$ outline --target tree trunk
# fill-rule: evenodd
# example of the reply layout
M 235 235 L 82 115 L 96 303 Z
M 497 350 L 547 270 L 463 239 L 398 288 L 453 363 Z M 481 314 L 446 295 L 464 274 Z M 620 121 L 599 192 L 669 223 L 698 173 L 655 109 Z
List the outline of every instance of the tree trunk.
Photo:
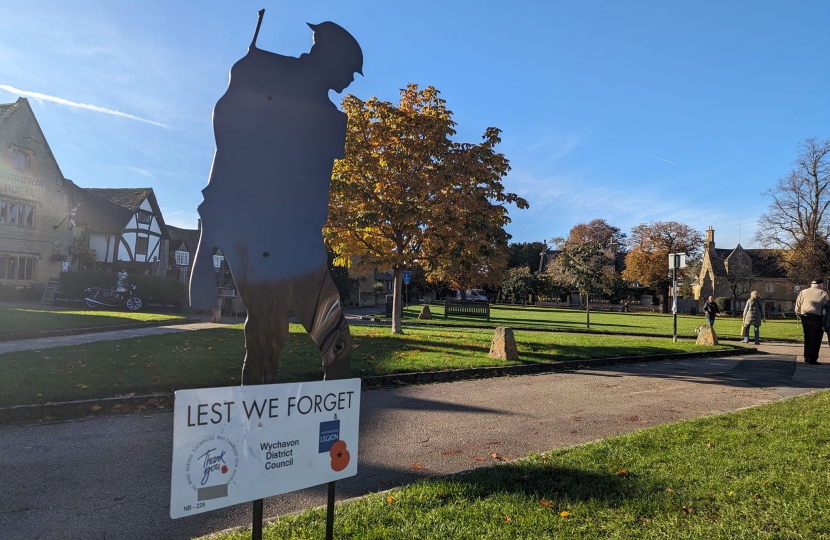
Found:
M 589 296 L 586 292 L 585 299 L 586 297 L 586 320 L 587 328 L 590 329 L 590 311 Z
M 402 274 L 403 270 L 402 267 L 395 267 L 394 270 L 393 306 L 392 315 L 392 334 L 403 334 L 401 321 L 402 317 L 402 304 L 401 300 Z

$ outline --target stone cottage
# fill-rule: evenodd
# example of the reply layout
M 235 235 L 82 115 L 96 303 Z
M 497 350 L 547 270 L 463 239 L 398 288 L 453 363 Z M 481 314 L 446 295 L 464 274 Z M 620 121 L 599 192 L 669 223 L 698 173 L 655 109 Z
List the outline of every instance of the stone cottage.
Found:
M 764 301 L 768 314 L 792 312 L 798 291 L 806 285 L 794 283 L 788 279 L 781 263 L 780 251 L 768 249 L 745 249 L 739 243 L 734 249 L 719 249 L 715 247 L 714 230 L 711 226 L 707 229 L 702 264 L 698 284 L 693 286 L 694 298 L 698 303 L 700 309 L 709 296 L 733 298 L 733 284 L 736 291 L 736 304 L 732 310 L 742 310 L 751 292 L 755 290 Z

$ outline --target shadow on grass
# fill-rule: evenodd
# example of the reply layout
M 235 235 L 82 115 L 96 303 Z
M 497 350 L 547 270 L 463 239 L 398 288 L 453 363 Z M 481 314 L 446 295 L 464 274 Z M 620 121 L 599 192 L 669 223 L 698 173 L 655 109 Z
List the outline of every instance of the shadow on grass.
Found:
M 538 464 L 526 463 L 516 463 L 451 476 L 449 480 L 458 485 L 465 495 L 480 498 L 484 498 L 496 494 L 507 493 L 523 495 L 538 500 L 543 499 L 559 503 L 591 500 L 609 504 L 617 503 L 634 497 L 640 489 L 637 477 L 626 474 L 619 475 L 615 473 L 600 474 L 576 468 L 567 468 L 545 467 Z

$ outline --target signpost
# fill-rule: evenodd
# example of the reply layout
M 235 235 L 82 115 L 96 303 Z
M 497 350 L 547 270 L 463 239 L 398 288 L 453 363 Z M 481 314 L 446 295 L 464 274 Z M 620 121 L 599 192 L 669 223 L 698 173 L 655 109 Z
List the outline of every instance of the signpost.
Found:
M 670 253 L 668 257 L 669 259 L 669 268 L 673 273 L 673 304 L 672 308 L 673 318 L 673 342 L 677 342 L 677 269 L 686 267 L 686 253 Z
M 408 284 L 411 280 L 411 271 L 403 271 L 403 280 L 406 286 L 405 288 L 406 290 L 406 299 L 405 306 L 409 307 L 408 306 Z
M 175 519 L 322 484 L 329 483 L 329 494 L 334 481 L 357 475 L 357 466 L 360 394 L 360 378 L 344 380 L 183 390 L 176 391 L 175 404 L 170 516 Z M 331 520 L 333 500 L 330 496 L 329 511 Z

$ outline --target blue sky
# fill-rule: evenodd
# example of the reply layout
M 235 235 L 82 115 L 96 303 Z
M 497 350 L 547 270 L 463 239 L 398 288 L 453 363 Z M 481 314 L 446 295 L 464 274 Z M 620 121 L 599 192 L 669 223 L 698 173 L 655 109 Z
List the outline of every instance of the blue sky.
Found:
M 226 88 L 229 67 L 247 52 L 259 8 L 267 9 L 258 44 L 261 48 L 295 57 L 311 48 L 311 32 L 304 22 L 334 21 L 350 31 L 363 46 L 365 78 L 359 77 L 345 92 L 396 101 L 399 89 L 411 82 L 438 87 L 458 123 L 458 141 L 478 142 L 488 125 L 503 129 L 501 151 L 512 161 L 506 187 L 530 200 L 530 210 L 511 209 L 513 241 L 535 241 L 565 234 L 574 224 L 600 217 L 625 230 L 648 220 L 680 220 L 702 231 L 712 224 L 719 248 L 735 246 L 742 219 L 741 244 L 751 246 L 755 223 L 768 204 L 760 195 L 790 169 L 799 142 L 809 137 L 830 138 L 830 6 L 824 1 L 547 2 L 535 1 L 339 1 L 327 0 L 235 2 L 107 1 L 48 2 L 33 0 L 26 4 L 0 3 L 0 102 L 15 101 L 17 89 L 131 115 L 112 114 L 28 96 L 65 176 L 86 187 L 153 187 L 168 223 L 194 228 L 214 149 L 210 111 Z

